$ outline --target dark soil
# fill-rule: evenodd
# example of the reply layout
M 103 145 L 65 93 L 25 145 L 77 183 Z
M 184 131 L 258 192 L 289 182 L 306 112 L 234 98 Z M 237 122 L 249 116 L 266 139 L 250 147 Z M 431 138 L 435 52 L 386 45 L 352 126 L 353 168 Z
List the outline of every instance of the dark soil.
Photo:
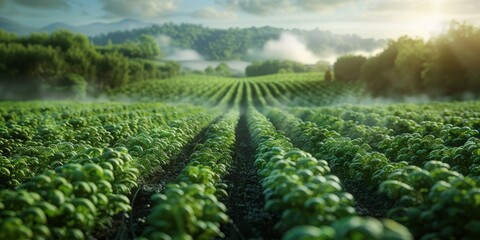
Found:
M 231 219 L 229 224 L 222 226 L 222 231 L 225 235 L 225 239 L 280 239 L 279 233 L 274 231 L 273 227 L 279 220 L 281 216 L 264 211 L 264 205 L 265 201 L 263 195 L 263 189 L 260 183 L 260 178 L 257 174 L 257 168 L 253 165 L 255 158 L 255 149 L 252 145 L 248 130 L 246 117 L 243 110 L 236 131 L 236 141 L 234 161 L 229 175 L 224 178 L 229 187 L 228 191 L 229 197 L 225 202 L 228 210 L 227 214 Z
M 385 218 L 389 209 L 391 209 L 394 205 L 394 201 L 390 200 L 384 195 L 380 193 L 374 189 L 368 187 L 369 185 L 354 179 L 340 178 L 344 187 L 345 191 L 346 191 L 353 195 L 356 203 L 355 208 L 359 216 L 368 216 L 378 218 Z
M 145 178 L 143 183 L 137 188 L 132 190 L 132 194 L 130 198 L 132 209 L 129 217 L 122 216 L 118 216 L 114 219 L 111 229 L 103 229 L 103 236 L 95 235 L 95 239 L 135 239 L 140 236 L 145 226 L 143 226 L 148 215 L 154 207 L 150 199 L 152 194 L 161 192 L 165 186 L 171 183 L 174 183 L 176 178 L 188 162 L 189 157 L 193 152 L 196 145 L 202 141 L 208 128 L 208 127 L 201 131 L 190 143 L 183 147 L 179 154 L 173 158 L 171 160 L 167 165 L 163 166 L 156 172 Z M 212 122 L 216 122 L 218 118 L 217 119 Z

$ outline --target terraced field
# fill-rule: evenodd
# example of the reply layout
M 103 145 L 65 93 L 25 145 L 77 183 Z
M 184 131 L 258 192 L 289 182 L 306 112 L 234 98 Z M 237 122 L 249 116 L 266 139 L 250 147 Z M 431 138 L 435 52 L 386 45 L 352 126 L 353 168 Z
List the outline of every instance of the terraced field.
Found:
M 289 74 L 255 78 L 234 79 L 197 76 L 186 76 L 168 80 L 141 82 L 111 93 L 109 102 L 0 102 L 0 239 L 213 239 L 217 238 L 238 239 L 480 239 L 480 101 L 413 104 L 361 105 L 364 98 L 359 86 L 322 81 L 323 77 L 315 74 Z

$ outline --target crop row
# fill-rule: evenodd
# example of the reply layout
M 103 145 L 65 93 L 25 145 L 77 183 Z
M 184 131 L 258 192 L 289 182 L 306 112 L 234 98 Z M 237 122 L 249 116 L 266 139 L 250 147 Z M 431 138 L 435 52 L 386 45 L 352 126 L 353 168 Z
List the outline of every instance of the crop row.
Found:
M 434 238 L 460 238 L 475 239 L 480 236 L 477 226 L 477 221 L 479 214 L 477 206 L 480 192 L 475 181 L 455 171 L 451 170 L 449 165 L 438 161 L 426 161 L 422 168 L 403 162 L 392 162 L 382 153 L 371 151 L 371 147 L 359 140 L 342 137 L 334 131 L 328 130 L 313 123 L 305 123 L 293 115 L 278 109 L 268 109 L 267 114 L 281 130 L 286 131 L 296 144 L 309 151 L 314 152 L 316 157 L 326 159 L 335 171 L 343 177 L 355 179 L 378 189 L 389 197 L 396 201 L 395 207 L 389 211 L 389 216 L 405 224 L 417 237 Z
M 314 122 L 318 125 L 330 130 L 337 132 L 343 136 L 358 140 L 369 145 L 374 150 L 385 154 L 390 161 L 399 162 L 404 161 L 414 165 L 421 166 L 427 161 L 432 160 L 440 160 L 451 165 L 453 169 L 463 174 L 468 175 L 476 179 L 479 177 L 479 171 L 480 157 L 478 149 L 480 149 L 478 135 L 478 131 L 467 126 L 457 127 L 448 124 L 440 127 L 436 130 L 432 130 L 432 124 L 425 124 L 420 127 L 399 131 L 402 125 L 397 122 L 392 129 L 387 127 L 371 126 L 360 124 L 351 120 L 344 120 L 337 117 L 326 114 L 319 110 L 299 108 L 290 108 L 291 112 L 300 116 L 306 120 Z
M 221 100 L 231 88 L 235 88 L 239 81 L 234 79 L 206 76 L 188 76 L 175 78 L 168 81 L 161 80 L 140 82 L 129 85 L 124 88 L 117 91 L 111 97 L 116 100 L 129 99 L 134 99 L 138 101 L 144 101 L 149 102 L 153 101 L 172 102 L 176 103 L 181 102 L 198 105 L 208 105 L 213 106 L 219 103 Z
M 66 239 L 64 238 L 82 239 L 87 238 L 92 230 L 106 227 L 114 216 L 120 213 L 128 213 L 130 209 L 130 202 L 128 197 L 132 188 L 138 185 L 139 181 L 145 181 L 147 176 L 152 174 L 181 152 L 184 147 L 207 126 L 215 116 L 214 112 L 201 111 L 197 108 L 188 108 L 184 111 L 168 113 L 159 116 L 159 122 L 149 122 L 142 118 L 144 124 L 142 129 L 135 134 L 124 135 L 113 145 L 114 149 L 110 148 L 105 149 L 90 147 L 86 144 L 84 150 L 68 149 L 74 153 L 64 157 L 60 161 L 49 164 L 56 170 L 45 170 L 16 187 L 16 191 L 1 189 L 0 194 L 0 238 L 4 239 L 55 238 Z M 63 144 L 67 146 L 72 146 L 71 142 Z M 13 173 L 18 174 L 17 170 L 13 169 Z
M 186 107 L 178 109 L 170 106 L 154 105 L 147 106 L 143 105 L 132 106 L 132 111 L 126 112 L 123 106 L 114 106 L 110 108 L 96 109 L 97 105 L 90 109 L 91 105 L 86 105 L 82 107 L 77 107 L 77 111 L 64 111 L 63 114 L 68 114 L 67 118 L 57 118 L 54 113 L 59 110 L 58 105 L 52 105 L 44 108 L 41 115 L 37 112 L 33 111 L 29 113 L 21 112 L 32 107 L 20 104 L 8 107 L 9 113 L 3 116 L 10 116 L 21 113 L 21 115 L 0 124 L 0 146 L 0 179 L 3 187 L 11 188 L 32 177 L 36 174 L 56 166 L 62 165 L 65 161 L 89 148 L 96 147 L 100 148 L 111 147 L 120 143 L 134 139 L 138 139 L 137 135 L 150 135 L 151 130 L 167 130 L 165 126 L 183 118 L 199 114 L 204 110 L 200 108 Z
M 259 169 L 259 174 L 262 179 L 262 184 L 266 201 L 265 206 L 266 210 L 282 212 L 282 216 L 280 222 L 275 227 L 278 231 L 285 232 L 284 239 L 307 239 L 324 237 L 321 239 L 340 239 L 360 235 L 369 239 L 384 239 L 394 236 L 401 239 L 408 239 L 412 237 L 406 228 L 390 220 L 380 221 L 369 218 L 359 218 L 355 213 L 353 196 L 342 189 L 339 178 L 330 173 L 330 169 L 327 162 L 323 160 L 318 160 L 307 153 L 294 148 L 288 139 L 281 133 L 276 131 L 268 119 L 253 108 L 250 108 L 248 114 L 249 129 L 254 143 L 257 147 L 257 151 L 255 164 Z M 370 232 L 364 230 L 369 228 L 369 224 L 373 224 L 376 228 Z
M 16 191 L 6 190 L 0 190 L 0 239 L 30 239 L 34 237 L 38 239 L 49 239 L 53 238 L 60 239 L 84 239 L 86 234 L 98 225 L 106 224 L 113 215 L 130 210 L 129 199 L 125 196 L 136 184 L 138 170 L 132 166 L 134 161 L 124 148 L 110 149 L 91 148 L 86 150 L 83 154 L 76 156 L 68 163 L 36 176 L 18 187 Z
M 243 97 L 241 92 L 242 86 L 251 85 L 254 102 L 256 106 L 268 105 L 307 106 L 322 106 L 342 102 L 346 99 L 355 99 L 358 95 L 360 89 L 358 85 L 323 81 L 323 75 L 316 73 L 306 73 L 304 74 L 283 74 L 253 78 L 241 78 L 237 79 L 209 76 L 190 75 L 175 78 L 168 81 L 162 80 L 137 82 L 116 91 L 110 96 L 112 99 L 121 101 L 127 99 L 132 99 L 146 102 L 157 101 L 178 103 L 179 102 L 197 105 L 212 106 L 223 105 L 227 103 L 232 99 L 238 99 Z
M 235 129 L 239 117 L 238 113 L 230 113 L 208 128 L 204 142 L 196 146 L 195 151 L 189 158 L 189 162 L 177 178 L 177 183 L 168 185 L 162 193 L 153 196 L 156 205 L 147 219 L 147 226 L 142 235 L 147 239 L 209 239 L 223 236 L 220 230 L 220 225 L 227 223 L 226 207 L 218 198 L 227 197 L 226 186 L 222 181 L 223 176 L 227 173 L 232 160 L 233 148 L 235 141 Z

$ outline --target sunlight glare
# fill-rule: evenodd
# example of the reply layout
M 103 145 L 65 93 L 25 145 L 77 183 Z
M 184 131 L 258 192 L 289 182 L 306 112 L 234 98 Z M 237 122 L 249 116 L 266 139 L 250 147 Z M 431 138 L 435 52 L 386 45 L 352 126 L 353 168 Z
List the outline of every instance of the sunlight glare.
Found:
M 444 7 L 447 0 L 430 0 L 428 5 L 428 9 L 425 10 L 412 24 L 412 32 L 418 36 L 423 38 L 426 40 L 433 36 L 440 34 L 444 30 L 447 17 L 444 13 Z

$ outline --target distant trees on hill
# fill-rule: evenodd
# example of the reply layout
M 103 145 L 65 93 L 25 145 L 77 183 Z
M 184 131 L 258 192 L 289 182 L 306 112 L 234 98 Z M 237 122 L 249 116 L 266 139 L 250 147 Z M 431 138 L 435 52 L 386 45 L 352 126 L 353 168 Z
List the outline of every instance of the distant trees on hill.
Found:
M 476 93 L 480 92 L 480 29 L 467 23 L 452 22 L 448 31 L 426 42 L 421 39 L 404 36 L 394 41 L 389 42 L 388 47 L 381 53 L 364 61 L 354 62 L 351 57 L 339 58 L 335 64 L 335 78 L 341 81 L 346 79 L 357 80 L 364 83 L 367 90 L 374 95 L 406 95 L 427 94 L 431 96 L 457 96 L 467 92 Z M 337 68 L 345 63 L 347 58 L 354 69 L 346 68 Z M 360 69 L 360 75 L 357 77 L 357 69 Z
M 171 46 L 174 47 L 188 49 L 194 49 L 203 56 L 211 60 L 230 60 L 235 59 L 250 60 L 247 52 L 251 49 L 261 49 L 269 40 L 278 39 L 282 32 L 288 32 L 300 37 L 304 40 L 309 50 L 317 54 L 323 53 L 325 50 L 334 51 L 337 53 L 345 53 L 357 50 L 371 51 L 379 48 L 383 48 L 386 44 L 386 40 L 365 39 L 355 35 L 337 35 L 327 31 L 322 31 L 317 29 L 308 31 L 297 29 L 289 30 L 280 28 L 268 27 L 254 27 L 242 29 L 237 28 L 221 29 L 213 29 L 193 24 L 179 24 L 167 23 L 162 25 L 155 25 L 146 28 L 112 32 L 107 34 L 103 34 L 92 38 L 93 42 L 98 45 L 106 45 L 110 42 L 114 44 L 122 44 L 126 42 L 133 41 L 143 34 L 151 35 L 156 37 L 161 35 L 171 37 Z
M 214 68 L 210 66 L 205 69 L 205 74 L 208 75 L 219 76 L 228 77 L 232 76 L 233 72 L 231 68 L 225 63 L 224 64 L 223 62 L 219 64 Z
M 164 78 L 178 74 L 179 66 L 175 63 L 158 63 L 143 58 L 151 58 L 160 52 L 153 38 L 146 36 L 142 36 L 137 43 L 132 45 L 131 49 L 140 49 L 140 54 L 136 55 L 123 54 L 116 45 L 101 52 L 92 44 L 86 36 L 65 31 L 57 31 L 51 34 L 41 33 L 36 33 L 23 37 L 19 37 L 0 30 L 0 94 L 0 98 L 18 93 L 14 98 L 36 98 L 40 96 L 40 91 L 48 88 L 52 95 L 57 90 L 61 91 L 67 89 L 86 89 L 86 83 L 91 93 L 99 92 L 109 89 L 116 88 L 128 82 L 154 78 Z M 28 85 L 28 92 L 20 89 L 26 89 Z M 130 47 L 123 46 L 126 50 Z
M 114 45 L 110 43 L 103 47 L 97 46 L 97 50 L 102 53 L 109 52 L 118 52 L 125 56 L 129 58 L 135 58 L 154 59 L 161 56 L 161 52 L 160 48 L 157 43 L 156 39 L 150 35 L 142 34 L 137 40 L 133 41 L 129 41 L 119 44 Z

